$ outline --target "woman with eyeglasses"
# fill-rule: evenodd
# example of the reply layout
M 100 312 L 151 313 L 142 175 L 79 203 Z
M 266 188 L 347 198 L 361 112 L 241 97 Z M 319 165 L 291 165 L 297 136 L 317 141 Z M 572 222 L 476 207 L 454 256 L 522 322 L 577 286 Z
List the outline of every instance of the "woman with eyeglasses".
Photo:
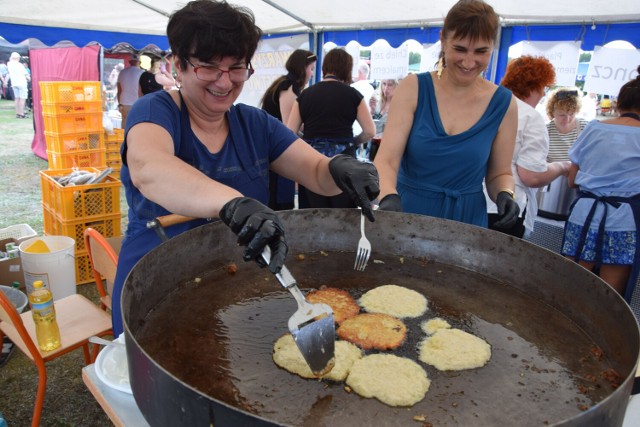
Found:
M 562 254 L 574 260 L 584 267 L 598 275 L 619 293 L 630 303 L 640 270 L 640 172 L 640 93 L 640 73 L 636 78 L 623 85 L 618 96 L 618 117 L 600 121 L 595 120 L 590 122 L 569 151 L 569 157 L 572 163 L 569 173 L 569 185 L 579 189 L 578 197 L 572 206 L 565 228 L 562 249 Z
M 577 88 L 558 88 L 549 95 L 546 106 L 546 111 L 548 116 L 551 120 L 547 125 L 547 129 L 549 136 L 549 153 L 547 159 L 548 162 L 552 162 L 569 161 L 568 152 L 571 147 L 587 124 L 587 121 L 575 115 L 581 110 L 581 94 Z
M 297 49 L 291 53 L 285 64 L 287 74 L 276 79 L 266 91 L 261 101 L 262 109 L 286 124 L 293 105 L 304 87 L 306 87 L 314 73 L 317 59 L 316 55 L 307 50 Z M 286 210 L 294 208 L 295 188 L 295 183 L 270 171 L 270 190 L 269 207 L 275 210 Z
M 188 3 L 169 18 L 167 33 L 173 57 L 178 90 L 155 92 L 139 99 L 132 107 L 128 117 L 121 153 L 123 162 L 121 177 L 129 206 L 128 225 L 119 258 L 112 299 L 119 302 L 124 281 L 130 270 L 142 256 L 162 242 L 147 223 L 157 217 L 173 213 L 195 218 L 220 218 L 238 237 L 238 243 L 244 246 L 244 259 L 260 262 L 260 256 L 267 245 L 272 254 L 269 268 L 274 274 L 282 268 L 287 252 L 284 227 L 276 213 L 266 206 L 269 196 L 269 170 L 299 182 L 319 193 L 331 196 L 345 192 L 363 209 L 363 213 L 373 220 L 370 202 L 378 195 L 378 178 L 375 168 L 347 156 L 326 157 L 317 152 L 275 118 L 258 108 L 234 103 L 254 71 L 250 62 L 262 34 L 249 9 L 230 5 L 224 1 L 196 0 Z M 169 238 L 206 223 L 206 219 L 197 219 L 165 228 Z M 120 304 L 114 302 L 112 315 L 115 336 L 123 332 Z

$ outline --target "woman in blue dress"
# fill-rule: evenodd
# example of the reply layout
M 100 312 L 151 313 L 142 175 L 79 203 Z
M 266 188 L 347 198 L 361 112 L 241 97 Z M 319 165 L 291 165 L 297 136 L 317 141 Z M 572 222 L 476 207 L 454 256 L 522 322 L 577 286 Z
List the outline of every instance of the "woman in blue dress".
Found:
M 492 7 L 479 0 L 461 0 L 447 14 L 441 34 L 442 49 L 437 71 L 408 76 L 401 81 L 391 105 L 383 139 L 374 162 L 380 175 L 381 194 L 380 209 L 418 213 L 487 227 L 486 202 L 483 193 L 482 182 L 485 178 L 490 198 L 496 202 L 500 219 L 496 226 L 511 227 L 517 220 L 519 209 L 513 197 L 515 187 L 511 166 L 517 127 L 517 108 L 515 99 L 507 89 L 495 85 L 481 76 L 488 66 L 496 40 L 500 22 Z
M 578 197 L 572 206 L 565 228 L 562 254 L 573 259 L 584 267 L 597 274 L 623 296 L 630 304 L 640 268 L 640 243 L 638 236 L 640 223 L 640 75 L 621 87 L 617 100 L 619 117 L 598 122 L 594 120 L 588 124 L 569 151 L 569 157 L 572 163 L 569 173 L 569 185 L 580 189 Z
M 119 257 L 112 298 L 113 331 L 116 336 L 122 332 L 121 295 L 126 276 L 139 259 L 162 242 L 145 224 L 157 217 L 173 213 L 195 218 L 220 218 L 238 237 L 238 243 L 245 246 L 244 260 L 257 260 L 267 244 L 272 252 L 269 268 L 274 274 L 282 268 L 287 252 L 284 228 L 276 213 L 265 205 L 269 198 L 269 169 L 328 196 L 346 193 L 363 209 L 363 213 L 373 220 L 370 203 L 378 194 L 377 173 L 372 165 L 366 165 L 349 156 L 326 157 L 319 153 L 265 111 L 235 102 L 253 71 L 250 61 L 262 34 L 248 9 L 233 6 L 223 1 L 196 0 L 189 3 L 171 16 L 166 30 L 173 55 L 179 90 L 155 92 L 139 99 L 129 113 L 121 154 L 123 162 L 121 177 L 128 203 L 128 226 Z M 170 238 L 207 221 L 202 219 L 167 227 L 166 233 Z

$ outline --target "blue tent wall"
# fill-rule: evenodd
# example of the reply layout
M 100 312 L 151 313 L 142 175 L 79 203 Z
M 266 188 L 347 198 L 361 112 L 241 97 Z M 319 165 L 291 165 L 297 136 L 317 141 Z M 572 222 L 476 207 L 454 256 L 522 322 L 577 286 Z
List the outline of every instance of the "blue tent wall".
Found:
M 14 43 L 18 43 L 30 38 L 35 38 L 48 46 L 52 46 L 61 41 L 67 40 L 72 42 L 77 46 L 82 47 L 94 42 L 98 43 L 106 49 L 109 49 L 119 43 L 124 42 L 128 43 L 138 50 L 150 44 L 154 44 L 163 50 L 169 50 L 169 45 L 166 35 L 154 35 L 104 31 L 75 29 L 69 28 L 39 26 L 5 23 L 0 22 L 0 34 L 7 40 Z
M 508 60 L 508 51 L 510 46 L 524 40 L 537 41 L 565 41 L 569 40 L 582 41 L 582 50 L 588 51 L 593 50 L 594 46 L 602 45 L 615 40 L 625 40 L 640 49 L 640 23 L 620 23 L 614 24 L 596 23 L 596 30 L 591 30 L 591 22 L 586 24 L 506 26 L 502 28 L 500 47 L 496 69 L 495 82 L 499 82 L 504 74 Z M 421 43 L 436 43 L 439 39 L 440 27 L 426 27 L 422 29 L 418 28 L 366 30 L 354 31 L 331 31 L 323 34 L 324 42 L 333 42 L 339 46 L 344 46 L 350 41 L 355 40 L 363 46 L 369 46 L 378 39 L 386 39 L 392 47 L 397 47 L 407 40 L 413 39 Z

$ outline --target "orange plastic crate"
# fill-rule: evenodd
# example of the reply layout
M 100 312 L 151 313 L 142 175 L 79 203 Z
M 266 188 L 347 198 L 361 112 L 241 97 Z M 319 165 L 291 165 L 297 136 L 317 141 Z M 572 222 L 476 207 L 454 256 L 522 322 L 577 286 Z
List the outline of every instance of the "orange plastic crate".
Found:
M 110 215 L 104 215 L 100 217 L 82 219 L 70 221 L 63 220 L 51 210 L 43 204 L 44 233 L 47 235 L 59 235 L 71 237 L 75 240 L 76 246 L 76 251 L 86 251 L 83 233 L 86 228 L 90 227 L 97 230 L 106 237 L 113 237 L 121 235 L 121 225 L 122 215 L 118 213 Z
M 61 177 L 70 174 L 73 169 L 63 169 L 59 170 L 44 170 L 40 172 L 43 205 L 59 216 L 61 220 L 67 221 L 81 219 L 89 219 L 114 214 L 120 214 L 120 181 L 110 176 L 100 183 L 95 184 L 70 186 L 64 187 L 57 182 L 53 177 Z M 83 170 L 96 173 L 101 173 L 97 168 L 83 168 Z
M 117 143 L 119 144 L 123 142 L 124 138 L 124 129 L 118 128 L 114 128 L 112 134 L 107 132 L 105 132 L 105 141 L 108 143 Z
M 102 119 L 102 113 L 82 113 L 80 114 L 73 114 L 59 115 L 43 114 L 45 132 L 57 133 L 61 134 L 66 133 L 97 132 L 103 132 Z
M 68 134 L 64 134 L 49 132 L 45 132 L 46 145 L 48 150 L 59 153 L 65 153 L 73 151 L 82 150 L 102 149 L 105 148 L 104 137 L 103 132 L 87 132 Z
M 57 115 L 79 114 L 92 113 L 102 113 L 103 111 L 102 102 L 98 101 L 99 102 L 78 102 L 58 103 L 42 102 L 42 114 Z
M 102 102 L 101 91 L 101 83 L 97 81 L 64 81 L 44 82 L 39 82 L 41 93 L 41 103 L 58 103 L 81 102 Z
M 78 167 L 78 168 L 95 167 L 103 168 L 106 167 L 106 150 L 104 149 L 88 150 L 80 150 L 67 153 L 63 153 L 47 150 L 47 155 L 50 169 L 64 169 Z
M 117 161 L 120 165 L 121 163 L 121 159 L 120 150 L 113 150 L 107 149 L 106 152 L 106 163 L 108 167 L 112 165 L 110 164 Z
M 93 271 L 88 253 L 88 251 L 77 251 L 76 249 L 75 254 L 76 282 L 77 285 L 89 283 L 96 281 L 93 275 Z

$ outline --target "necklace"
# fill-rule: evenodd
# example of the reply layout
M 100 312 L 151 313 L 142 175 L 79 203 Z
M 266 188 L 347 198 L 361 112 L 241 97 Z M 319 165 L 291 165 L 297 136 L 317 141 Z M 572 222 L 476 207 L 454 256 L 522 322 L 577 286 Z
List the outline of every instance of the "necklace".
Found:
M 635 113 L 631 113 L 631 112 L 629 113 L 625 113 L 620 115 L 620 117 L 626 117 L 634 119 L 638 121 L 640 121 L 640 115 Z
M 329 79 L 339 81 L 339 80 L 336 76 L 331 74 L 326 74 L 328 75 L 323 76 L 323 79 Z

